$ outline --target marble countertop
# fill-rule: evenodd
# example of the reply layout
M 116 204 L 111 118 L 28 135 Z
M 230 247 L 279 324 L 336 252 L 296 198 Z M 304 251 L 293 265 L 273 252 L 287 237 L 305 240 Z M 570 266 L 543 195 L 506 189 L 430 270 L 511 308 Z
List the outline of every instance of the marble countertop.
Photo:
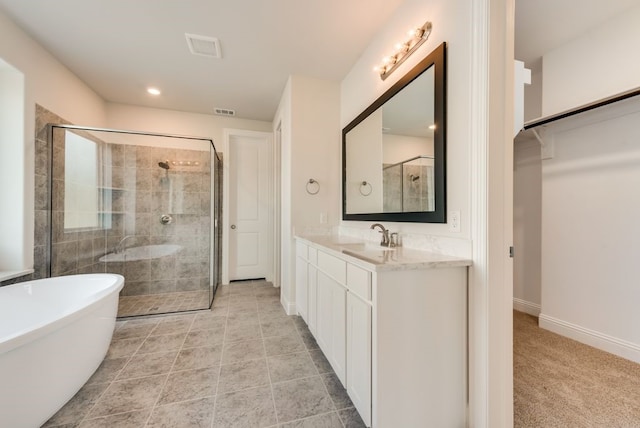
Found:
M 309 235 L 303 234 L 295 237 L 303 240 L 312 245 L 322 247 L 340 257 L 347 257 L 349 261 L 366 269 L 374 271 L 392 271 L 459 267 L 472 265 L 472 261 L 469 259 L 420 250 L 401 247 L 387 248 L 374 243 L 347 236 L 333 235 Z

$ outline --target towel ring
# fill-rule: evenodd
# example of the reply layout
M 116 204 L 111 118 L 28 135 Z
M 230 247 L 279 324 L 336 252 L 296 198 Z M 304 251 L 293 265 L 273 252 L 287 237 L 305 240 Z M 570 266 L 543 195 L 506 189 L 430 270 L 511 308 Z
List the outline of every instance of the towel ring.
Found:
M 320 186 L 318 182 L 312 178 L 310 178 L 307 183 L 306 186 L 306 190 L 308 194 L 313 195 L 317 194 L 320 190 Z
M 360 185 L 359 190 L 360 194 L 364 196 L 369 196 L 372 192 L 372 186 L 369 182 L 365 181 L 362 181 Z

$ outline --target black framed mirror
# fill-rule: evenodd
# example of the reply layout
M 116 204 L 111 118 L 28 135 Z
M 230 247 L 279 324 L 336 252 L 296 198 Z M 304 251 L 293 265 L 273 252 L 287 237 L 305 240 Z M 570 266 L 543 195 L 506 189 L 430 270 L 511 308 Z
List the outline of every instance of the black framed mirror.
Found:
M 446 223 L 446 43 L 442 43 L 342 130 L 343 192 L 343 220 Z

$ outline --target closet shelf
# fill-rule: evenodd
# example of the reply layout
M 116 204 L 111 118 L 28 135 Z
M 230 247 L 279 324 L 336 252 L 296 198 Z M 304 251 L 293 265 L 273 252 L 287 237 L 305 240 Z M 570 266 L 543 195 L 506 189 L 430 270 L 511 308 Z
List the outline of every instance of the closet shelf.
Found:
M 590 103 L 562 112 L 544 117 L 525 122 L 523 129 L 525 131 L 563 119 L 605 106 L 621 101 L 640 95 L 640 87 L 632 90 L 621 93 Z

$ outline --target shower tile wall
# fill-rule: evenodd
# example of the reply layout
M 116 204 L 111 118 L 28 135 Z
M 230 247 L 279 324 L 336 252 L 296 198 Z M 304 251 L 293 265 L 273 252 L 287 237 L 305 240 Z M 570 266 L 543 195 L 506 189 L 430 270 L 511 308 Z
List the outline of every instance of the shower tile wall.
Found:
M 386 164 L 383 164 L 383 212 L 402 212 L 402 169 L 401 165 L 390 167 Z
M 433 210 L 433 195 L 428 195 L 427 191 L 429 183 L 433 183 L 433 168 L 429 166 L 410 164 L 400 164 L 383 169 L 383 212 L 407 212 Z M 414 181 L 410 176 L 420 177 Z M 383 168 L 389 166 L 385 164 Z
M 424 211 L 428 209 L 427 180 L 427 171 L 428 167 L 420 165 L 405 164 L 403 174 L 403 186 L 404 190 L 403 195 L 403 208 L 405 212 Z M 418 177 L 415 180 L 411 177 Z
M 124 295 L 154 294 L 181 291 L 207 290 L 210 284 L 210 182 L 209 152 L 185 150 L 127 146 L 124 146 L 124 167 L 113 174 L 114 179 L 122 181 L 125 190 L 121 192 L 119 204 L 124 204 L 124 236 L 132 236 L 125 241 L 128 247 L 147 245 L 172 244 L 183 247 L 177 254 L 156 259 L 123 263 L 123 273 L 128 282 L 123 291 Z M 169 170 L 161 169 L 157 164 L 166 160 L 180 160 L 197 161 L 199 166 L 172 166 Z M 161 214 L 171 214 L 173 222 L 165 225 L 160 222 Z

